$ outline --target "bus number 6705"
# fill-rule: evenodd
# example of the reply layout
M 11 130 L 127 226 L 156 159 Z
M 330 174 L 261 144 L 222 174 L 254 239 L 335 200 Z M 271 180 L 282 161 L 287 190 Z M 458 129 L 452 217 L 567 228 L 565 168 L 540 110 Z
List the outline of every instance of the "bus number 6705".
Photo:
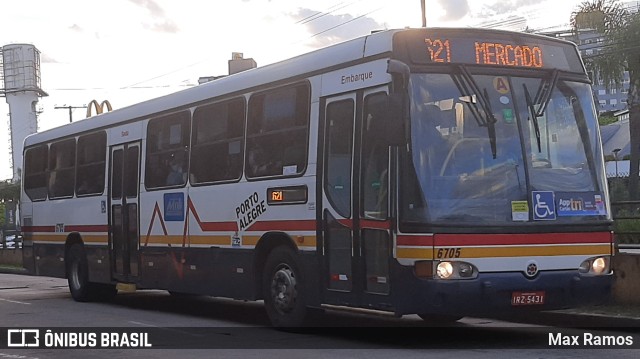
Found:
M 460 258 L 461 254 L 461 248 L 439 248 L 437 252 L 437 258 Z

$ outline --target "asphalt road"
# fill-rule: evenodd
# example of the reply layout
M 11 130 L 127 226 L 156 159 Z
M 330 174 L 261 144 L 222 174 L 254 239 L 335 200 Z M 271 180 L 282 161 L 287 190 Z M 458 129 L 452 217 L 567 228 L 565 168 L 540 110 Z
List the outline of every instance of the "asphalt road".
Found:
M 562 325 L 560 317 L 553 326 L 541 325 L 539 317 L 528 323 L 518 323 L 502 320 L 479 318 L 465 318 L 450 327 L 434 327 L 427 325 L 415 315 L 398 318 L 329 311 L 316 317 L 317 328 L 295 332 L 283 332 L 271 328 L 261 303 L 202 297 L 174 297 L 163 291 L 142 291 L 134 293 L 120 293 L 112 302 L 77 303 L 72 300 L 64 279 L 7 274 L 0 274 L 0 358 L 110 358 L 117 357 L 142 358 L 277 357 L 301 357 L 324 358 L 346 357 L 367 358 L 447 358 L 463 356 L 477 358 L 568 358 L 601 357 L 605 355 L 636 358 L 640 353 L 640 344 L 640 334 L 636 328 L 602 328 L 598 327 L 572 328 L 572 324 Z M 37 328 L 42 331 L 52 328 L 53 332 L 74 333 L 108 332 L 125 333 L 147 333 L 152 349 L 65 349 L 33 348 L 19 349 L 7 348 L 4 342 L 8 328 L 15 329 Z M 632 345 L 606 345 L 594 350 L 589 347 L 571 345 L 572 337 L 576 337 L 581 344 L 586 335 L 592 338 L 609 337 L 632 342 Z M 551 340 L 567 346 L 548 345 Z

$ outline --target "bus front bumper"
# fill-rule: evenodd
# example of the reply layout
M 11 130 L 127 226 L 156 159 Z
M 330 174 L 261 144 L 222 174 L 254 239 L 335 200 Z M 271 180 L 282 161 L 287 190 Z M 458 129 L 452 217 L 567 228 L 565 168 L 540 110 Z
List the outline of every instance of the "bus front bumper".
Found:
M 592 304 L 600 304 L 608 300 L 612 288 L 613 274 L 598 276 L 583 276 L 573 271 L 555 271 L 541 272 L 533 279 L 526 278 L 523 273 L 483 273 L 473 280 L 424 280 L 413 277 L 406 289 L 410 294 L 397 299 L 396 314 L 428 314 L 473 315 L 507 314 L 513 312 L 563 309 Z

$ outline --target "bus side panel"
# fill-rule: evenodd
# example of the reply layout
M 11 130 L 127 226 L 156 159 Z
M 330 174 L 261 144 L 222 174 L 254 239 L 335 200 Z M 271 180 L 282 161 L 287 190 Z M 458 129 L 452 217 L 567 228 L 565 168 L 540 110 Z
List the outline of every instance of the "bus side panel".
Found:
M 107 246 L 99 245 L 88 245 L 86 243 L 84 247 L 87 258 L 89 274 L 89 279 L 91 282 L 102 283 L 111 283 L 111 277 L 109 257 L 109 250 Z
M 20 223 L 22 227 L 23 243 L 22 247 L 23 261 L 23 266 L 29 274 L 37 275 L 35 261 L 32 226 L 33 224 L 33 204 L 23 191 L 21 195 L 20 212 Z M 23 184 L 22 188 L 24 188 Z
M 166 251 L 158 248 L 140 248 L 140 275 L 138 285 L 140 288 L 159 289 L 167 289 L 167 276 L 169 272 L 169 265 L 170 265 Z
M 64 245 L 60 244 L 34 244 L 34 252 L 36 268 L 36 272 L 38 275 L 63 278 L 66 277 L 64 257 Z
M 219 248 L 182 248 L 146 248 L 141 251 L 141 262 L 142 266 L 139 287 L 144 288 L 164 289 L 180 293 L 202 294 L 240 299 L 255 299 L 256 295 L 253 283 L 253 250 L 242 250 Z

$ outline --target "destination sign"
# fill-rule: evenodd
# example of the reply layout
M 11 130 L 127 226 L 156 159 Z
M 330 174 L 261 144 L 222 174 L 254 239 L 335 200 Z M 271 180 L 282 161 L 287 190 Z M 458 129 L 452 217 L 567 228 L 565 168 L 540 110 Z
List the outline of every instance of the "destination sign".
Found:
M 308 191 L 307 186 L 293 186 L 289 187 L 267 188 L 267 202 L 269 205 L 288 204 L 298 204 L 307 202 L 307 193 Z
M 528 67 L 543 68 L 543 49 L 539 46 L 516 45 L 492 42 L 474 42 L 475 58 L 475 63 L 479 64 L 509 66 Z M 426 38 L 425 43 L 427 47 L 428 54 L 432 62 L 451 63 L 451 41 L 448 39 L 436 39 Z
M 461 31 L 457 29 L 423 29 L 398 33 L 394 41 L 394 51 L 399 59 L 407 56 L 410 63 L 419 64 L 426 64 L 430 63 L 453 64 L 457 63 L 475 65 L 512 67 L 538 69 L 556 69 L 574 72 L 584 72 L 576 47 L 572 44 L 541 36 L 519 33 L 473 29 L 466 31 Z

